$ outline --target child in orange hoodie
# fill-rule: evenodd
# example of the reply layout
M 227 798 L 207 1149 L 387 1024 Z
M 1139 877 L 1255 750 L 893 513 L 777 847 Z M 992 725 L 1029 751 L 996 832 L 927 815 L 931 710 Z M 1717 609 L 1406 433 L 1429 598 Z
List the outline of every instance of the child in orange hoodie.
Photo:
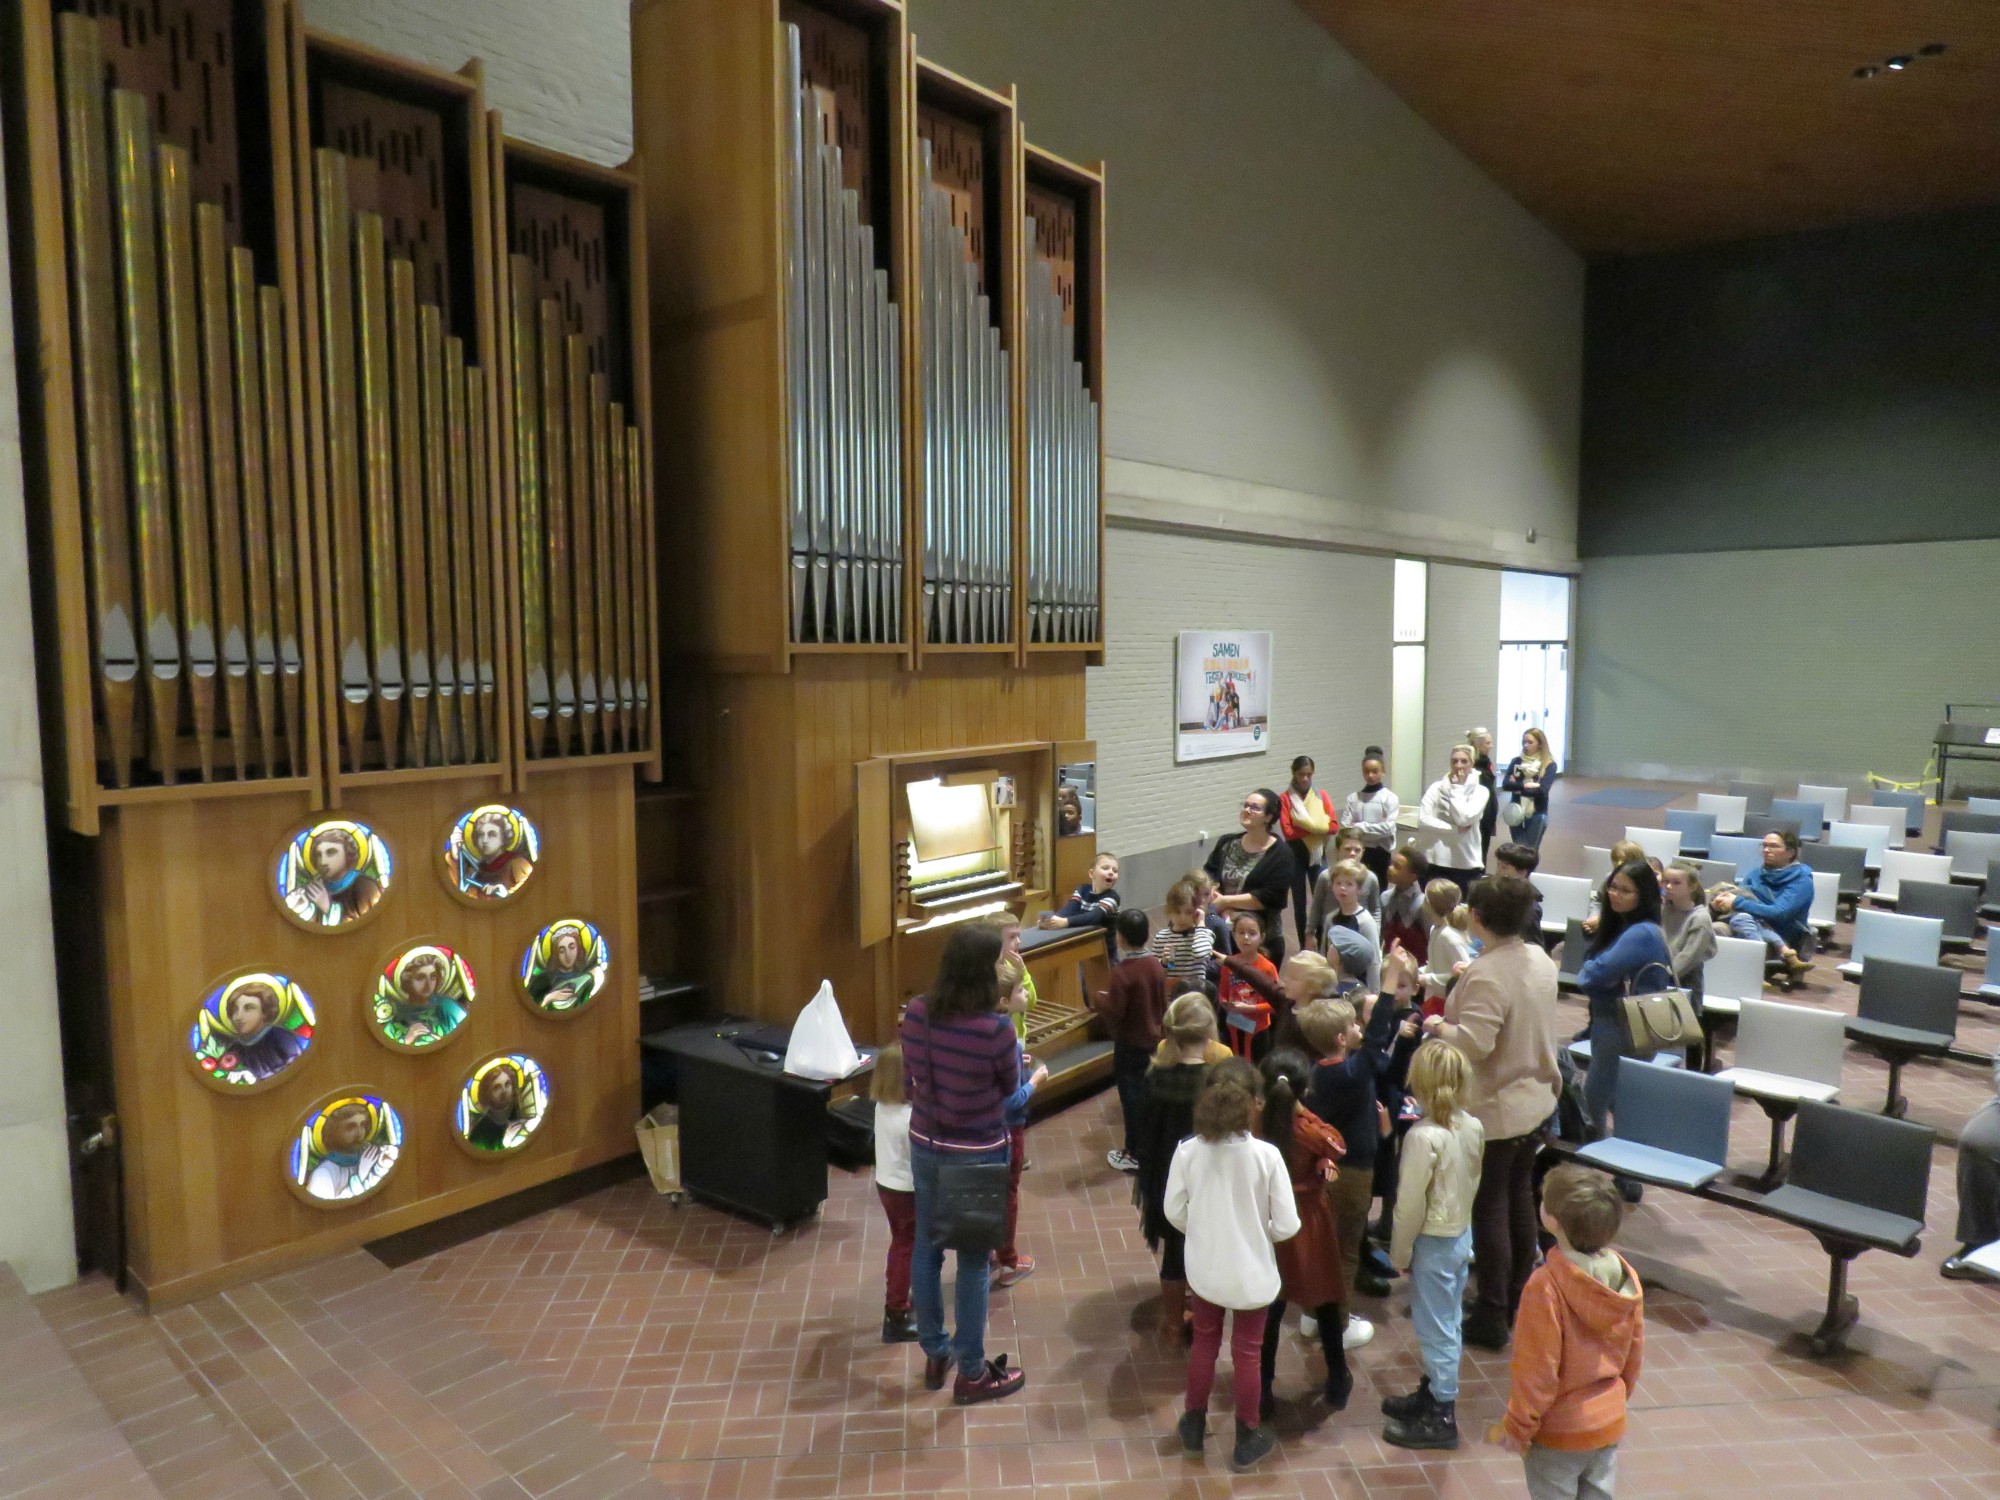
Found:
M 1625 1430 L 1627 1402 L 1640 1373 L 1643 1345 L 1643 1291 L 1634 1269 L 1610 1247 L 1624 1214 L 1623 1200 L 1613 1177 L 1592 1168 L 1570 1163 L 1551 1170 L 1543 1186 L 1542 1223 L 1558 1242 L 1524 1288 L 1513 1332 L 1512 1387 L 1504 1419 L 1489 1432 L 1489 1439 L 1523 1457 L 1530 1500 L 1612 1500 L 1618 1444 Z

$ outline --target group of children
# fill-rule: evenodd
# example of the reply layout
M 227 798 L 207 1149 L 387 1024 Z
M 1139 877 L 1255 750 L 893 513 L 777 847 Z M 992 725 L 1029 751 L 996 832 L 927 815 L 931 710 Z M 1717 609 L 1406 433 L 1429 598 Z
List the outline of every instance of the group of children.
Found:
M 1091 1000 L 1110 1032 L 1124 1134 L 1108 1161 L 1132 1175 L 1145 1240 L 1161 1255 L 1162 1331 L 1190 1346 L 1180 1446 L 1199 1458 L 1225 1321 L 1229 1325 L 1236 1427 L 1230 1465 L 1241 1472 L 1275 1450 L 1273 1383 L 1283 1313 L 1293 1303 L 1326 1362 L 1319 1398 L 1340 1411 L 1353 1388 L 1347 1353 L 1372 1339 L 1374 1327 L 1348 1310 L 1353 1295 L 1387 1295 L 1390 1275 L 1407 1275 L 1423 1374 L 1415 1389 L 1383 1400 L 1385 1442 L 1412 1449 L 1456 1449 L 1461 1323 L 1485 1133 L 1464 1102 L 1470 1075 L 1462 1054 L 1422 1032 L 1475 952 L 1462 892 L 1453 881 L 1431 880 L 1416 851 L 1394 850 L 1380 882 L 1345 831 L 1312 899 L 1309 948 L 1276 967 L 1264 953 L 1263 918 L 1254 910 L 1215 915 L 1212 882 L 1195 872 L 1168 891 L 1162 927 L 1118 902 L 1116 857 L 1100 855 L 1083 886 L 1044 924 L 1109 928 L 1114 961 L 1108 986 Z M 1515 1328 L 1512 1396 L 1489 1439 L 1525 1456 L 1530 1496 L 1607 1496 L 1643 1342 L 1642 1293 L 1632 1268 L 1610 1249 L 1625 1203 L 1610 1176 L 1566 1165 L 1546 1178 L 1541 1221 L 1553 1245 L 1530 1281 Z M 892 1231 L 882 1337 L 910 1340 L 909 1271 L 914 1218 L 899 1056 L 885 1048 L 875 1072 L 877 1184 Z M 994 1257 L 992 1285 L 1005 1288 L 1034 1268 L 1013 1246 L 1028 1101 L 1044 1077 L 1023 1050 L 1022 1084 L 1008 1105 L 1012 1170 L 1006 1247 Z M 1016 925 L 1003 934 L 1000 993 L 1018 1017 L 1031 1001 Z M 1536 851 L 1507 844 L 1496 851 L 1503 871 L 1531 873 Z M 1370 1245 L 1369 1209 L 1379 1194 L 1385 1255 Z

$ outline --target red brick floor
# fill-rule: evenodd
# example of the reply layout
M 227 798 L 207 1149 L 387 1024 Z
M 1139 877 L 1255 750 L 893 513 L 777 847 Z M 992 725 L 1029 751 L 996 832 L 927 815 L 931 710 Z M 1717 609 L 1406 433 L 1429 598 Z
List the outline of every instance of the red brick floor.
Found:
M 91 1286 L 40 1300 L 55 1324 L 71 1313 L 98 1339 L 129 1336 L 128 1324 L 168 1343 L 181 1371 L 284 1493 L 593 1497 L 621 1493 L 741 1500 L 770 1496 L 1186 1497 L 1273 1494 L 1325 1497 L 1515 1497 L 1524 1493 L 1518 1462 L 1477 1439 L 1505 1402 L 1505 1357 L 1467 1350 L 1461 1399 L 1462 1451 L 1416 1456 L 1381 1444 L 1376 1403 L 1419 1373 L 1405 1291 L 1358 1308 L 1379 1323 L 1377 1339 L 1352 1357 L 1357 1389 L 1346 1413 L 1284 1399 L 1279 1455 L 1252 1477 L 1182 1460 L 1171 1438 L 1185 1370 L 1180 1356 L 1139 1331 L 1153 1313 L 1157 1282 L 1121 1177 L 1105 1164 L 1118 1112 L 1105 1091 L 1033 1127 L 1020 1242 L 1040 1263 L 1032 1279 L 994 1297 L 988 1344 L 1029 1371 L 1021 1397 L 967 1410 L 922 1389 L 918 1351 L 876 1341 L 887 1230 L 867 1174 L 836 1171 L 821 1219 L 783 1238 L 704 1206 L 676 1207 L 631 1181 L 390 1273 L 355 1255 L 148 1320 Z M 1936 1266 L 1953 1249 L 1955 1132 L 1994 1091 L 1989 1070 L 1950 1061 L 1906 1070 L 1912 1117 L 1939 1129 L 1924 1250 L 1914 1259 L 1865 1254 L 1851 1277 L 1863 1311 L 1846 1357 L 1811 1360 L 1802 1339 L 1822 1311 L 1827 1261 L 1807 1234 L 1720 1205 L 1653 1190 L 1630 1218 L 1621 1244 L 1648 1284 L 1648 1352 L 1619 1475 L 1622 1496 L 1831 1500 L 1989 1500 L 2000 1493 L 2000 1286 L 1942 1281 Z M 1656 813 L 1559 804 L 1547 852 L 1551 869 L 1575 869 L 1580 850 Z M 1749 1172 L 1763 1164 L 1768 1125 L 1754 1105 L 1738 1104 L 1732 1159 Z M 1855 988 L 1831 974 L 1836 951 L 1793 1002 L 1852 1011 Z M 1879 1108 L 1885 1065 L 1851 1053 L 1844 1103 Z M 1318 1356 L 1288 1335 L 1278 1368 L 1281 1399 L 1307 1390 Z M 1959 1038 L 1983 1052 L 2000 1046 L 2000 1013 L 1966 1002 Z M 1211 1433 L 1226 1426 L 1218 1393 Z

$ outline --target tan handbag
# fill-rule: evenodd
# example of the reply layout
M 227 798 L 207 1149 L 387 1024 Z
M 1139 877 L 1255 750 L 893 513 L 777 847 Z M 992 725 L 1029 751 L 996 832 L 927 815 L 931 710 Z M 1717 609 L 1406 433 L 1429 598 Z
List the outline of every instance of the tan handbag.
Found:
M 1634 993 L 1630 989 L 1620 1002 L 1625 1036 L 1625 1056 L 1649 1057 L 1659 1052 L 1686 1048 L 1701 1043 L 1702 1028 L 1690 998 L 1684 990 L 1671 986 L 1672 974 L 1665 966 L 1656 962 L 1641 970 L 1642 977 L 1649 969 L 1665 970 L 1670 986 L 1662 990 Z

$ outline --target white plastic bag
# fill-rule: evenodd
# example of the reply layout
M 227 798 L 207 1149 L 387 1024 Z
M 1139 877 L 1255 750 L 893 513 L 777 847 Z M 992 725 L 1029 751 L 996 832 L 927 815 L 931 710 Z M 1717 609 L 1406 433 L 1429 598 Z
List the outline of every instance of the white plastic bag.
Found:
M 824 1080 L 838 1080 L 848 1077 L 861 1066 L 863 1059 L 851 1040 L 829 981 L 823 980 L 816 995 L 802 1011 L 792 1029 L 783 1070 L 797 1076 Z

